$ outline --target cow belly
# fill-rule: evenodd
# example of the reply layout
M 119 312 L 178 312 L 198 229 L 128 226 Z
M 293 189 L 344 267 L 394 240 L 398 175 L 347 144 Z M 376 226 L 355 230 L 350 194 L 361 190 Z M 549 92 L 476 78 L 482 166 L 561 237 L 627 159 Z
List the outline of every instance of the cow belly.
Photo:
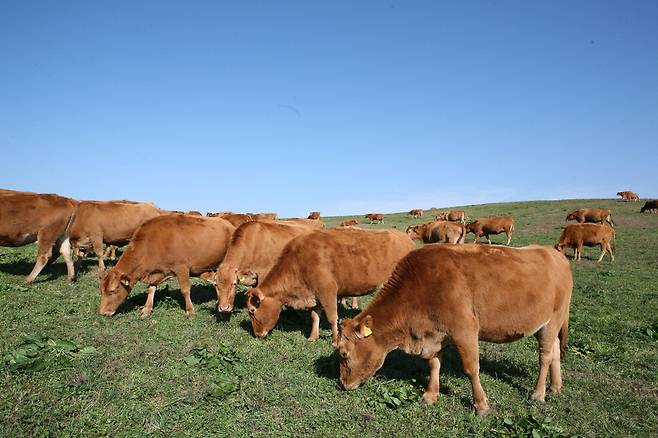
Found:
M 26 233 L 24 234 L 9 236 L 0 236 L 0 246 L 15 247 L 23 246 L 35 242 L 37 239 L 37 234 Z

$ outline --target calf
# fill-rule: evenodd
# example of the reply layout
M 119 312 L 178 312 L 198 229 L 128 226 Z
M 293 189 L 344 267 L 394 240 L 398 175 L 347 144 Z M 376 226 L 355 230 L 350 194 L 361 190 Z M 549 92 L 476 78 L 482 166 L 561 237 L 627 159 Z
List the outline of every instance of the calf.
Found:
M 452 210 L 448 212 L 443 212 L 436 215 L 436 219 L 440 221 L 446 221 L 460 222 L 464 224 L 466 220 L 466 213 L 461 210 Z
M 157 285 L 173 276 L 177 277 L 185 302 L 187 318 L 194 317 L 195 311 L 190 296 L 190 276 L 197 276 L 210 271 L 220 264 L 224 257 L 232 234 L 235 229 L 230 223 L 220 218 L 209 218 L 186 215 L 167 215 L 152 219 L 146 222 L 137 230 L 116 266 L 102 274 L 100 283 L 101 299 L 99 311 L 101 315 L 112 316 L 128 296 L 131 290 L 139 280 L 149 285 L 146 303 L 141 313 L 144 318 L 152 313 L 154 296 Z
M 651 213 L 658 213 L 658 200 L 649 200 L 651 201 L 646 201 L 644 205 L 641 209 L 640 211 L 643 213 L 648 210 Z
M 282 305 L 287 305 L 296 308 L 312 308 L 312 327 L 309 340 L 317 340 L 319 333 L 319 313 L 323 308 L 332 329 L 332 343 L 337 342 L 337 297 L 365 295 L 385 282 L 398 260 L 416 246 L 402 233 L 396 230 L 369 231 L 353 228 L 334 228 L 323 230 L 317 230 L 297 237 L 286 245 L 274 266 L 258 287 L 250 290 L 247 295 L 247 305 L 254 333 L 258 337 L 264 337 L 277 323 Z
M 370 224 L 377 223 L 383 223 L 384 219 L 384 214 L 374 213 L 370 213 L 363 216 L 366 218 L 370 220 Z
M 590 247 L 600 245 L 601 249 L 601 253 L 598 262 L 601 262 L 606 252 L 610 255 L 612 261 L 614 261 L 613 249 L 614 251 L 615 231 L 610 226 L 586 223 L 584 224 L 568 224 L 562 232 L 558 242 L 554 247 L 559 251 L 564 254 L 567 248 L 574 248 L 574 253 L 573 260 L 581 260 L 583 246 Z
M 459 353 L 464 371 L 471 381 L 475 409 L 480 416 L 487 413 L 489 405 L 479 379 L 479 341 L 507 343 L 532 335 L 538 339 L 540 370 L 531 399 L 544 401 L 547 375 L 550 367 L 551 391 L 559 394 L 562 384 L 560 360 L 567 342 L 569 310 L 572 288 L 571 268 L 565 257 L 549 247 L 535 246 L 516 248 L 463 245 L 428 245 L 410 253 L 400 261 L 389 280 L 367 308 L 353 319 L 341 322 L 337 350 L 339 357 L 340 383 L 346 390 L 353 390 L 373 375 L 382 365 L 389 351 L 399 349 L 428 360 L 430 371 L 429 383 L 422 399 L 427 404 L 435 403 L 439 395 L 439 374 L 442 352 L 446 346 L 453 345 Z
M 418 218 L 423 216 L 423 210 L 421 209 L 414 209 L 410 211 L 409 210 L 408 214 L 413 217 Z
M 311 211 L 307 218 L 312 220 L 316 220 L 320 219 L 320 212 L 318 211 Z
M 446 221 L 435 221 L 429 223 L 410 226 L 407 228 L 406 233 L 412 240 L 418 240 L 424 243 L 451 243 L 455 244 L 464 242 L 466 232 L 465 225 Z
M 514 228 L 514 219 L 510 216 L 499 216 L 501 217 L 483 218 L 466 225 L 466 232 L 475 234 L 475 239 L 474 241 L 476 244 L 481 236 L 485 236 L 489 244 L 491 244 L 490 235 L 505 233 L 507 237 L 507 245 L 510 244 Z
M 78 201 L 52 194 L 40 194 L 28 192 L 19 192 L 8 190 L 3 190 L 0 194 L 0 246 L 17 247 L 26 245 L 37 241 L 37 252 L 35 265 L 30 273 L 25 279 L 25 283 L 31 284 L 47 263 L 53 262 L 61 253 L 64 257 L 67 269 L 67 276 L 69 281 L 74 280 L 74 268 L 70 250 L 69 229 L 74 218 L 78 205 Z
M 612 220 L 611 215 L 611 209 L 595 208 L 584 208 L 582 209 L 576 210 L 569 213 L 566 218 L 566 221 L 575 220 L 580 223 L 586 223 L 584 222 L 595 223 L 607 223 L 614 227 L 615 225 Z
M 359 223 L 358 220 L 354 219 L 349 219 L 351 220 L 348 220 L 341 222 L 339 226 L 342 227 L 349 227 L 358 226 Z

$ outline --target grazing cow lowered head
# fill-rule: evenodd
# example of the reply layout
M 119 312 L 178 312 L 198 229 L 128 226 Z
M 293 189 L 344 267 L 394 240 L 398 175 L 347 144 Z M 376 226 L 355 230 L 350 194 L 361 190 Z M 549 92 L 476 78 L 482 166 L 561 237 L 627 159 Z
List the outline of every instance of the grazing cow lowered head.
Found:
M 261 338 L 265 337 L 275 326 L 279 318 L 283 303 L 277 297 L 271 296 L 266 296 L 257 288 L 252 288 L 247 293 L 247 307 L 252 324 L 253 331 L 255 336 Z
M 113 316 L 118 308 L 127 298 L 133 286 L 130 281 L 127 275 L 119 273 L 115 268 L 108 271 L 101 272 L 100 285 L 101 297 L 99 310 L 99 314 L 105 316 Z

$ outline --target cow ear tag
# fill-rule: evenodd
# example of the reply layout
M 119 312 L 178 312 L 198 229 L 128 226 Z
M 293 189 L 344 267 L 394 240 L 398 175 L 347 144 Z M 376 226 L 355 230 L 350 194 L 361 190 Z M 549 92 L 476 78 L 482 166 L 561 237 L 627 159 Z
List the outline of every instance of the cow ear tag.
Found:
M 129 286 L 129 280 L 125 279 L 122 279 L 121 282 L 121 284 L 127 287 Z
M 372 330 L 369 327 L 365 326 L 363 328 L 363 337 L 367 337 L 371 335 L 372 334 Z

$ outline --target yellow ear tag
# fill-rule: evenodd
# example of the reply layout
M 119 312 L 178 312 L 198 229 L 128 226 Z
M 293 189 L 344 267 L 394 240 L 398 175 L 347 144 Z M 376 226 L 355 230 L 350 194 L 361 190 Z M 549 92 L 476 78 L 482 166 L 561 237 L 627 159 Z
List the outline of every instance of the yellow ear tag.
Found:
M 122 279 L 121 282 L 121 284 L 127 287 L 129 286 L 129 281 L 126 279 Z
M 366 337 L 370 336 L 372 334 L 372 330 L 369 327 L 365 326 L 364 325 L 363 332 L 363 336 Z

